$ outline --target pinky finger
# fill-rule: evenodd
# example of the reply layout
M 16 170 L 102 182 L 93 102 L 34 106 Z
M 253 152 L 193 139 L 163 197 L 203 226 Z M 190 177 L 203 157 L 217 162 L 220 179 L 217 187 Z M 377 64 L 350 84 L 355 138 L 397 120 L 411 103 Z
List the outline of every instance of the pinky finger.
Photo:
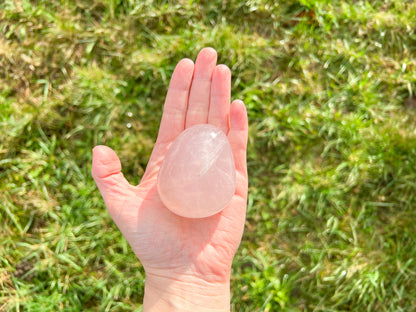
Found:
M 247 173 L 246 155 L 248 134 L 248 120 L 246 108 L 244 104 L 241 100 L 236 100 L 231 104 L 230 111 L 230 130 L 228 134 L 228 139 L 230 143 L 232 150 L 234 158 L 236 168 L 237 172 L 237 179 L 242 179 L 243 185 L 246 185 L 248 180 Z

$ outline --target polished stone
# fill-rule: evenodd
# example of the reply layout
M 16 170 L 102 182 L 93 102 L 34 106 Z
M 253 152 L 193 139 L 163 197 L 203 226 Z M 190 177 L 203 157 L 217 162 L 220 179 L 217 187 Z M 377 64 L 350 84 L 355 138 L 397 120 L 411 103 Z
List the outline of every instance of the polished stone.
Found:
M 212 125 L 200 124 L 184 130 L 175 140 L 170 147 L 161 165 L 158 176 L 158 190 L 161 199 L 168 209 L 180 216 L 191 218 L 201 218 L 213 215 L 224 209 L 231 199 L 235 192 L 236 180 L 235 166 L 231 147 L 226 136 L 222 130 Z

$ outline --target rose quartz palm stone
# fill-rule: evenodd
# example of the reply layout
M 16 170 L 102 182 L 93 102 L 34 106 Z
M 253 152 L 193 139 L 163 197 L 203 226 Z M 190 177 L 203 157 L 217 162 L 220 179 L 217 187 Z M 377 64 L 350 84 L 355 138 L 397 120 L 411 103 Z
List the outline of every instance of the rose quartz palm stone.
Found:
M 226 207 L 235 192 L 236 182 L 235 166 L 232 151 L 227 138 L 222 130 L 212 125 L 206 124 L 200 124 L 186 129 L 177 137 L 170 147 L 161 165 L 158 176 L 158 189 L 161 200 L 168 209 L 180 216 L 191 218 L 203 218 L 216 214 Z

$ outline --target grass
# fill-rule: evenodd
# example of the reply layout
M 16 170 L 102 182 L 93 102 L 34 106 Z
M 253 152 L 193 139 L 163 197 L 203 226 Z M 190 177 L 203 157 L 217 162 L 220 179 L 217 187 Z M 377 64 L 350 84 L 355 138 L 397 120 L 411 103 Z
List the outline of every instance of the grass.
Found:
M 233 98 L 244 99 L 250 118 L 248 161 L 250 180 L 246 230 L 233 265 L 232 286 L 232 311 L 416 311 L 416 209 L 416 6 L 413 1 L 352 1 L 294 0 L 277 2 L 262 0 L 228 1 L 40 0 L 4 0 L 0 7 L 0 311 L 141 311 L 144 271 L 112 221 L 90 176 L 91 148 L 99 142 L 113 147 L 121 157 L 124 172 L 131 183 L 138 183 L 147 163 L 157 132 L 165 93 L 175 64 L 183 57 L 195 58 L 201 47 L 211 46 L 217 49 L 220 63 L 226 63 L 233 71 Z

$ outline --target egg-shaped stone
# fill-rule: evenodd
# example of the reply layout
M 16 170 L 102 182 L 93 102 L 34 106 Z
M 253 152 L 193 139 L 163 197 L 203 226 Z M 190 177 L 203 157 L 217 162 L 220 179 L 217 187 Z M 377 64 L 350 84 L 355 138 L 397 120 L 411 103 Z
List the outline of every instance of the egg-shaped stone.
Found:
M 214 215 L 224 209 L 231 199 L 235 192 L 236 182 L 236 171 L 232 151 L 226 135 L 221 129 L 209 124 L 199 124 L 186 129 L 177 137 L 170 147 L 161 165 L 158 175 L 158 190 L 161 200 L 168 209 L 180 216 L 191 218 L 202 218 Z

